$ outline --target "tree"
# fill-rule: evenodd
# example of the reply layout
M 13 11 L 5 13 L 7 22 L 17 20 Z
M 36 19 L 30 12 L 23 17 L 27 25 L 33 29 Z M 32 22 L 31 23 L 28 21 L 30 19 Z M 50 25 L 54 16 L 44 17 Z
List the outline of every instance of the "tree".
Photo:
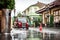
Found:
M 21 17 L 23 15 L 20 13 L 18 13 L 17 17 Z
M 6 0 L 6 8 L 10 9 L 14 9 L 15 7 L 15 1 L 13 0 Z
M 54 16 L 52 15 L 50 15 L 50 27 L 53 27 Z
M 4 0 L 0 0 L 0 9 L 4 8 Z
M 14 9 L 15 7 L 15 0 L 0 0 L 0 9 Z
M 14 9 L 15 8 L 15 0 L 0 0 L 0 10 L 2 10 L 5 13 L 5 18 L 6 18 L 6 27 L 5 27 L 5 32 L 9 32 L 9 29 L 10 29 L 10 24 L 11 24 L 11 11 L 12 11 L 12 9 Z M 10 23 L 8 24 L 8 23 Z M 9 22 L 10 21 L 10 22 Z

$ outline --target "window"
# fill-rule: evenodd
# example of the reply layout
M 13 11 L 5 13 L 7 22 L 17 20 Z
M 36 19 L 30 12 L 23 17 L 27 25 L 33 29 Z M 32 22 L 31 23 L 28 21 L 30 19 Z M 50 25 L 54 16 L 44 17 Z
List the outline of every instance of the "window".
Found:
M 54 15 L 55 17 L 55 13 L 54 11 Z
M 59 19 L 60 21 L 60 17 L 59 15 Z
M 55 16 L 54 18 L 54 22 L 59 22 L 59 16 Z
M 59 22 L 59 16 L 56 16 L 56 22 Z
M 58 12 L 57 10 L 55 14 L 58 15 L 59 15 Z
M 59 21 L 60 19 L 60 9 L 59 11 Z
M 54 13 L 54 22 L 59 22 L 60 18 L 60 10 L 56 10 L 52 13 Z
M 59 16 L 60 14 L 60 9 L 59 11 Z
M 37 11 L 37 8 L 34 8 L 35 11 Z

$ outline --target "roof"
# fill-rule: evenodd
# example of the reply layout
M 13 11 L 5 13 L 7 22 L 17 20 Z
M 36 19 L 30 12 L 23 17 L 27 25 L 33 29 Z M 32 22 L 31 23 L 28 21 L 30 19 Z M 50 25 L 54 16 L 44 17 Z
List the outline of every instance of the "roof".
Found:
M 42 3 L 38 1 L 36 4 L 31 5 L 27 8 L 24 10 L 24 11 L 28 9 L 32 6 L 38 6 L 40 8 L 46 5 L 47 4 Z
M 44 11 L 46 11 L 46 9 L 50 9 L 56 6 L 59 6 L 60 4 L 60 0 L 55 0 L 55 1 L 47 5 L 46 6 L 46 7 L 37 11 L 36 12 L 36 13 L 40 13 Z
M 30 16 L 37 16 L 41 14 L 31 13 L 27 15 Z

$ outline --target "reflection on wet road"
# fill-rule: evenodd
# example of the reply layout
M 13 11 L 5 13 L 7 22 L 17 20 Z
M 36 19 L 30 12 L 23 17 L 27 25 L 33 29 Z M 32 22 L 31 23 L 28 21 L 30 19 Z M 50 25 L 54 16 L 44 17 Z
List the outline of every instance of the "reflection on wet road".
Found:
M 4 34 L 0 34 L 0 40 L 11 40 L 11 38 L 10 34 L 6 35 Z
M 12 39 L 11 35 L 9 33 L 7 34 L 0 34 L 0 40 L 60 40 L 60 34 L 54 34 L 46 33 L 42 33 L 34 31 L 29 30 L 28 35 L 27 37 L 23 39 L 19 38 L 15 39 L 17 38 Z M 24 36 L 25 35 L 22 36 L 23 38 Z M 21 35 L 19 35 L 20 36 L 21 38 Z

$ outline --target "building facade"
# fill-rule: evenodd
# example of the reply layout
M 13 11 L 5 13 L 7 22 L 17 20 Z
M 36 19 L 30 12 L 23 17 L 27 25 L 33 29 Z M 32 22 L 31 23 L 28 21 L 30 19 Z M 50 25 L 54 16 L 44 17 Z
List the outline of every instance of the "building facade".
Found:
M 35 24 L 33 22 L 34 18 L 40 17 L 38 16 L 42 14 L 36 14 L 36 11 L 40 9 L 45 6 L 45 4 L 40 2 L 36 2 L 38 3 L 31 5 L 26 9 L 23 11 L 23 13 L 30 17 L 31 24 Z
M 29 16 L 37 14 L 34 12 L 40 9 L 44 6 L 46 5 L 40 2 L 36 2 L 38 3 L 31 5 L 22 12 L 23 13 Z
M 40 10 L 36 11 L 37 13 L 41 13 L 43 15 L 42 19 L 43 17 L 43 22 L 41 23 L 46 24 L 48 22 L 50 22 L 50 15 L 53 15 L 54 16 L 53 20 L 54 19 L 53 23 L 59 26 L 58 27 L 60 26 L 60 1 L 59 0 L 55 0 L 55 1 L 47 5 L 46 6 L 46 7 Z

